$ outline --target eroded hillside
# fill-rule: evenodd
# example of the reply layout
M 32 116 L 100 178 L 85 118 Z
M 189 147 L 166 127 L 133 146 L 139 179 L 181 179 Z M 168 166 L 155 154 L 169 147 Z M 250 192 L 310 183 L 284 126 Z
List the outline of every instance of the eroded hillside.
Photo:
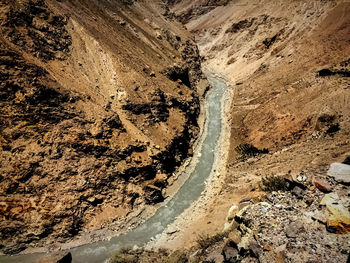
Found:
M 230 86 L 224 102 L 227 108 L 222 111 L 229 127 L 221 142 L 222 149 L 228 149 L 227 159 L 214 169 L 205 191 L 199 201 L 194 204 L 163 233 L 157 241 L 149 243 L 149 247 L 166 247 L 172 249 L 190 248 L 184 252 L 187 259 L 213 262 L 329 262 L 333 261 L 346 262 L 349 252 L 349 185 L 336 179 L 327 172 L 333 162 L 346 164 L 349 155 L 350 107 L 349 77 L 350 41 L 350 4 L 346 1 L 189 1 L 172 1 L 171 12 L 182 21 L 195 36 L 206 68 L 224 77 Z M 269 195 L 262 191 L 262 178 L 279 178 L 286 188 L 271 187 Z M 332 205 L 337 205 L 339 213 L 334 212 Z M 218 153 L 219 159 L 225 157 L 225 153 Z
M 49 245 L 56 242 L 71 240 L 79 233 L 111 226 L 118 227 L 141 212 L 145 206 L 157 203 L 164 199 L 163 190 L 168 185 L 168 179 L 185 158 L 192 154 L 191 147 L 199 132 L 198 119 L 200 112 L 200 98 L 206 85 L 201 72 L 199 54 L 193 40 L 181 24 L 167 18 L 167 9 L 161 1 L 68 1 L 35 0 L 15 1 L 2 0 L 0 11 L 1 34 L 0 133 L 1 148 L 0 171 L 0 229 L 1 251 L 5 253 L 17 253 L 29 247 Z

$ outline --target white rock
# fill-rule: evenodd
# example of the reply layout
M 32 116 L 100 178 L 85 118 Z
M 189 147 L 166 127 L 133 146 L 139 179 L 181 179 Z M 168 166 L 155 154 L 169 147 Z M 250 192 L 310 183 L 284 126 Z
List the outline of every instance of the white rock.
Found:
M 238 211 L 238 207 L 236 205 L 232 205 L 229 210 L 228 212 L 227 219 L 229 221 L 233 220 L 234 217 Z
M 230 230 L 231 226 L 231 223 L 227 222 L 225 222 L 223 230 L 225 232 L 229 230 Z
M 337 182 L 346 183 L 350 183 L 350 165 L 345 164 L 341 163 L 332 163 L 327 173 L 327 175 L 333 177 Z

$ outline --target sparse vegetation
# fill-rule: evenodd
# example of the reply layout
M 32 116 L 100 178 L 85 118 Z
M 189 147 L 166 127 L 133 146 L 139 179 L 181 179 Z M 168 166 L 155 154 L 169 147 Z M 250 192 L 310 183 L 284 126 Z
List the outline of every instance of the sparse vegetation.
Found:
M 144 248 L 136 249 L 125 248 L 118 250 L 112 259 L 110 263 L 142 263 L 140 262 L 151 263 L 155 262 L 162 263 L 187 263 L 188 259 L 185 253 L 181 251 L 176 251 L 172 252 L 166 249 L 160 249 L 157 251 L 149 251 L 142 249 Z
M 137 250 L 133 250 L 129 248 L 125 248 L 118 251 L 117 252 L 114 256 L 111 262 L 114 263 L 137 263 L 138 261 Z
M 287 189 L 287 183 L 283 176 L 266 176 L 268 177 L 263 177 L 261 182 L 260 185 L 261 190 L 266 191 L 264 192 L 281 191 L 286 191 Z
M 247 159 L 247 158 L 256 156 L 261 154 L 265 154 L 269 153 L 269 150 L 266 148 L 262 149 L 262 150 L 257 148 L 251 144 L 240 144 L 235 148 L 236 152 L 240 154 L 241 155 L 241 159 Z
M 221 232 L 212 236 L 206 235 L 200 235 L 197 241 L 197 243 L 201 249 L 205 249 L 221 241 L 226 237 L 228 236 L 228 232 Z

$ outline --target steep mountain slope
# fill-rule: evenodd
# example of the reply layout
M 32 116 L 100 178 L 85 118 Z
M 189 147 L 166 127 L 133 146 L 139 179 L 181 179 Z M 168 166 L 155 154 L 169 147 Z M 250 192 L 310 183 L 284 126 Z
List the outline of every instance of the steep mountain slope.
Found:
M 208 60 L 208 67 L 214 68 L 219 72 L 224 72 L 235 87 L 235 96 L 233 104 L 233 126 L 232 135 L 241 140 L 250 142 L 259 147 L 278 148 L 291 144 L 314 132 L 319 117 L 327 112 L 335 117 L 341 113 L 344 117 L 339 121 L 347 126 L 346 111 L 348 96 L 344 90 L 347 85 L 349 50 L 349 20 L 346 14 L 350 5 L 344 2 L 328 1 L 313 1 L 306 3 L 295 1 L 288 5 L 282 1 L 274 3 L 235 3 L 228 6 L 222 6 L 207 14 L 189 22 L 188 28 L 199 35 L 198 40 L 201 51 Z M 343 70 L 345 74 L 335 74 L 329 79 L 317 73 L 324 68 Z M 327 98 L 327 102 L 321 102 Z
M 134 218 L 129 224 L 139 221 L 135 216 L 141 213 L 145 207 L 164 200 L 163 190 L 168 184 L 168 179 L 185 158 L 191 155 L 191 147 L 199 131 L 197 120 L 200 112 L 200 98 L 207 84 L 202 76 L 198 51 L 193 41 L 181 24 L 166 18 L 167 10 L 162 1 L 56 1 L 30 0 L 20 1 L 2 0 L 0 11 L 1 34 L 0 133 L 1 148 L 0 167 L 0 230 L 1 250 L 5 253 L 18 253 L 27 247 L 44 246 L 73 239 L 79 233 L 93 230 L 112 225 L 121 227 L 129 219 Z
M 229 150 L 226 165 L 215 170 L 201 199 L 191 207 L 155 242 L 148 246 L 175 248 L 191 247 L 187 255 L 200 255 L 202 260 L 220 262 L 224 260 L 223 249 L 232 256 L 230 263 L 259 252 L 244 262 L 281 262 L 346 261 L 349 252 L 348 235 L 341 235 L 347 231 L 333 233 L 325 219 L 319 220 L 310 215 L 320 214 L 325 218 L 331 214 L 320 201 L 326 196 L 317 182 L 320 178 L 331 186 L 332 193 L 340 198 L 345 211 L 349 209 L 348 195 L 350 187 L 336 181 L 326 173 L 332 162 L 343 162 L 349 154 L 350 108 L 349 100 L 350 18 L 350 4 L 346 1 L 190 1 L 172 1 L 173 5 L 170 9 L 196 37 L 200 52 L 205 61 L 203 65 L 209 70 L 222 75 L 230 86 L 226 102 L 225 116 L 231 130 L 222 141 L 222 147 Z M 262 178 L 267 176 L 279 176 L 288 178 L 296 184 L 300 183 L 304 190 L 279 193 L 274 192 L 266 197 L 259 187 Z M 227 238 L 221 234 L 229 217 L 234 218 L 237 211 L 227 214 L 233 204 L 239 209 L 247 207 L 247 214 L 243 209 L 236 219 L 240 229 L 233 229 Z M 235 247 L 253 240 L 247 238 L 248 231 L 255 242 L 255 252 Z M 294 226 L 298 222 L 294 230 L 299 231 L 296 237 L 290 234 L 288 226 Z M 195 245 L 197 240 L 209 246 L 202 249 Z M 270 153 L 253 156 L 265 147 Z M 264 200 L 271 209 L 263 208 Z M 206 234 L 214 237 L 203 240 Z M 215 237 L 221 239 L 216 244 Z M 327 246 L 332 242 L 332 250 Z

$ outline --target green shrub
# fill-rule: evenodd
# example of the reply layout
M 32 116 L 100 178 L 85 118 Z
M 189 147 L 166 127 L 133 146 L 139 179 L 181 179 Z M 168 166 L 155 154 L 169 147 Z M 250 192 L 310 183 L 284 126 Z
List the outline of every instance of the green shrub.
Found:
M 251 144 L 240 144 L 235 148 L 236 152 L 240 154 L 242 159 L 245 159 L 249 157 L 253 157 L 261 154 L 265 154 L 269 153 L 269 150 L 266 148 L 265 148 L 261 150 L 257 148 Z
M 263 177 L 261 182 L 260 185 L 261 190 L 266 191 L 264 192 L 281 191 L 286 191 L 287 189 L 287 183 L 283 176 L 266 176 L 268 177 Z

